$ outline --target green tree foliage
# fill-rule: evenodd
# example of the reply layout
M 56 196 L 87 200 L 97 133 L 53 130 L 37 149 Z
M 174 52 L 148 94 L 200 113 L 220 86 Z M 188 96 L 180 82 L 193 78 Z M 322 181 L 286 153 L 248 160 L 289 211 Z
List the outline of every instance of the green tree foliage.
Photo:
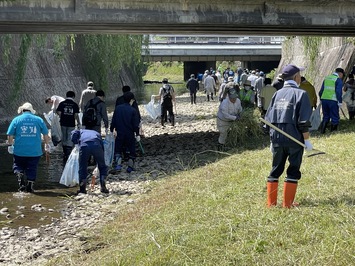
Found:
M 143 70 L 143 63 L 141 55 L 141 49 L 146 43 L 144 36 L 138 35 L 82 35 L 77 38 L 79 38 L 83 48 L 84 70 L 87 78 L 94 81 L 100 88 L 104 90 L 108 88 L 108 78 L 110 74 L 117 75 L 123 67 L 130 67 L 135 74 L 134 76 L 141 77 Z M 140 78 L 136 82 L 141 85 L 142 79 Z
M 16 49 L 13 49 L 13 44 L 19 37 L 20 43 L 19 54 L 16 63 L 14 84 L 13 87 L 12 97 L 15 98 L 19 95 L 25 75 L 28 53 L 31 48 L 36 49 L 52 49 L 56 60 L 62 60 L 68 55 L 71 50 L 82 54 L 82 65 L 86 76 L 95 82 L 99 88 L 105 90 L 108 88 L 110 75 L 118 75 L 120 71 L 124 67 L 129 67 L 135 74 L 137 84 L 142 84 L 142 73 L 144 69 L 144 63 L 141 57 L 141 51 L 142 47 L 147 46 L 148 40 L 145 36 L 139 35 L 64 35 L 58 34 L 54 35 L 38 34 L 31 34 L 15 35 L 6 34 L 0 36 L 1 57 L 5 65 L 9 64 L 10 57 L 11 53 L 17 53 Z

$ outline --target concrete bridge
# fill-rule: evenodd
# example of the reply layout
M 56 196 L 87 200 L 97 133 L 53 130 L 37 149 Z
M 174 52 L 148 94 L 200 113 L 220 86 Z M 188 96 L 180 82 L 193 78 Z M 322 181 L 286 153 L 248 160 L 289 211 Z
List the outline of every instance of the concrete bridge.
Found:
M 167 0 L 160 2 L 156 2 L 149 0 L 60 0 L 0 0 L 0 33 L 130 33 L 144 33 L 148 34 L 157 33 L 204 34 L 236 34 L 249 36 L 253 34 L 286 36 L 291 35 L 317 35 L 340 36 L 355 36 L 355 0 L 343 1 L 325 0 L 321 1 L 307 0 L 255 0 L 251 1 L 231 0 L 208 1 L 202 0 Z
M 147 61 L 179 61 L 184 62 L 184 78 L 188 79 L 191 73 L 195 71 L 202 73 L 211 67 L 214 69 L 216 68 L 216 61 L 241 61 L 241 67 L 251 69 L 258 68 L 268 72 L 277 67 L 281 58 L 283 37 L 263 36 L 254 36 L 250 37 L 240 36 L 196 35 L 192 36 L 188 35 L 150 35 L 150 41 L 147 49 L 142 50 L 143 59 Z

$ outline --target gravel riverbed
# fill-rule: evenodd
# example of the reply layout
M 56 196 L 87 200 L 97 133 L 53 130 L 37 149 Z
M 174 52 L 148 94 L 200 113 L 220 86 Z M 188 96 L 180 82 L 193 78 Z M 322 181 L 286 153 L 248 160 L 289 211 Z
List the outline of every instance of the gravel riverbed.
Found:
M 192 159 L 195 155 L 208 150 L 212 151 L 217 149 L 218 132 L 216 130 L 216 115 L 219 104 L 217 100 L 208 102 L 202 93 L 198 95 L 197 105 L 191 105 L 188 94 L 177 97 L 176 114 L 176 123 L 174 128 L 167 123 L 165 127 L 161 127 L 159 118 L 155 120 L 148 116 L 143 106 L 139 106 L 143 120 L 143 126 L 144 136 L 141 141 L 144 151 L 144 155 L 138 147 L 139 155 L 136 161 L 136 171 L 129 174 L 124 171 L 116 173 L 112 170 L 107 179 L 107 187 L 111 192 L 107 195 L 100 193 L 98 184 L 85 195 L 70 196 L 65 201 L 61 217 L 57 218 L 52 218 L 51 223 L 34 228 L 27 226 L 22 226 L 14 228 L 1 223 L 0 236 L 0 265 L 42 265 L 49 259 L 62 254 L 91 248 L 86 246 L 88 233 L 94 231 L 99 225 L 114 219 L 126 205 L 135 203 L 143 193 L 147 193 L 147 185 L 151 182 L 157 182 L 161 179 L 175 172 L 188 169 L 194 161 Z M 55 210 L 48 209 L 39 204 L 31 206 L 31 212 L 40 212 L 49 213 Z M 11 211 L 5 207 L 0 210 L 0 215 L 6 215 Z M 22 216 L 21 206 L 17 207 L 16 215 Z M 26 197 L 32 196 L 24 193 L 14 193 Z M 199 164 L 205 163 L 200 160 Z

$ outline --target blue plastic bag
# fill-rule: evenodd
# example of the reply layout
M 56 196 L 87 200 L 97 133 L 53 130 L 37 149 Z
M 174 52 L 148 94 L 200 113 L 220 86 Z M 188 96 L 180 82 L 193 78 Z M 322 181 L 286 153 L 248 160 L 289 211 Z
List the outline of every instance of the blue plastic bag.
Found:
M 110 131 L 110 133 L 106 134 L 106 136 L 103 142 L 104 148 L 104 152 L 105 164 L 110 167 L 113 161 L 114 153 L 114 144 L 115 140 L 113 135 Z

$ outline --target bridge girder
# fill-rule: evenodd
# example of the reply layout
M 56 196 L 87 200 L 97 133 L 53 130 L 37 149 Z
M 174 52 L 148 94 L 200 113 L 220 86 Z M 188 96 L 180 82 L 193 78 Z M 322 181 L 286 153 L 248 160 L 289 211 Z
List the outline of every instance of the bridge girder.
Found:
M 285 36 L 296 35 L 349 36 L 355 36 L 355 1 L 336 1 L 325 0 L 321 1 L 307 0 L 276 0 L 272 1 L 264 0 L 244 1 L 236 0 L 221 0 L 217 2 L 201 0 L 168 0 L 158 3 L 147 0 L 122 0 L 118 1 L 92 0 L 66 0 L 58 1 L 50 0 L 46 1 L 38 0 L 1 0 L 0 5 L 0 33 L 95 33 L 164 34 L 212 34 L 245 35 L 260 34 Z

